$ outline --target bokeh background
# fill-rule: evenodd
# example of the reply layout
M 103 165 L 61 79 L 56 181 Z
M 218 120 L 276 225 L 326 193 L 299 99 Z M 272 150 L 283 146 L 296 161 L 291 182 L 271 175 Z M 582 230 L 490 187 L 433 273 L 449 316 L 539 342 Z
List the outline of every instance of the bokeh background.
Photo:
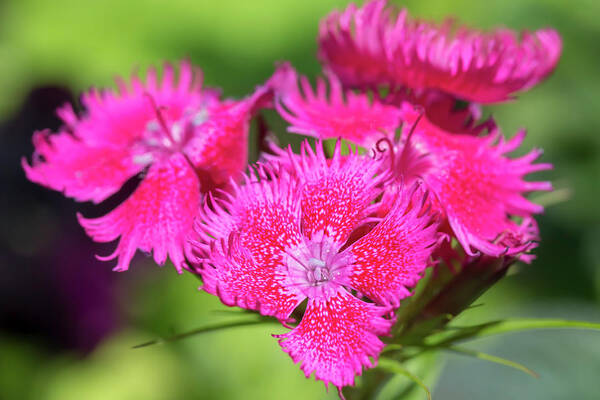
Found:
M 325 392 L 321 383 L 306 379 L 269 334 L 285 331 L 274 325 L 231 329 L 170 344 L 133 350 L 132 346 L 157 337 L 232 318 L 214 298 L 197 290 L 198 281 L 189 275 L 178 276 L 170 265 L 159 269 L 145 256 L 137 257 L 128 273 L 111 273 L 111 264 L 96 261 L 92 254 L 107 254 L 111 247 L 91 243 L 75 220 L 75 211 L 97 217 L 118 204 L 118 196 L 99 207 L 75 203 L 25 180 L 19 158 L 32 155 L 31 134 L 35 129 L 58 128 L 54 108 L 77 97 L 89 86 L 111 86 L 115 75 L 127 76 L 134 70 L 187 57 L 203 68 L 207 84 L 222 87 L 226 96 L 243 96 L 271 75 L 276 60 L 290 60 L 301 72 L 314 78 L 321 70 L 315 55 L 318 21 L 332 9 L 346 6 L 345 0 L 219 0 L 148 0 L 144 1 L 6 0 L 0 6 L 0 399 L 296 399 L 334 399 L 336 391 Z M 403 2 L 414 15 L 438 19 L 450 14 L 474 26 L 489 28 L 501 25 L 514 29 L 556 27 L 564 39 L 563 59 L 552 77 L 514 102 L 487 108 L 508 136 L 525 126 L 530 133 L 523 147 L 544 147 L 543 161 L 554 163 L 555 169 L 540 176 L 552 180 L 561 191 L 552 201 L 570 192 L 570 199 L 551 206 L 539 220 L 543 238 L 535 264 L 516 268 L 478 302 L 484 305 L 465 314 L 469 323 L 511 316 L 560 317 L 600 321 L 600 145 L 599 124 L 600 62 L 600 3 L 595 0 L 519 0 L 467 1 L 417 0 Z M 537 332 L 515 334 L 468 344 L 472 347 L 521 362 L 541 374 L 539 380 L 505 367 L 451 354 L 436 361 L 435 372 L 414 366 L 414 373 L 427 375 L 436 399 L 597 399 L 600 386 L 600 334 L 590 332 Z

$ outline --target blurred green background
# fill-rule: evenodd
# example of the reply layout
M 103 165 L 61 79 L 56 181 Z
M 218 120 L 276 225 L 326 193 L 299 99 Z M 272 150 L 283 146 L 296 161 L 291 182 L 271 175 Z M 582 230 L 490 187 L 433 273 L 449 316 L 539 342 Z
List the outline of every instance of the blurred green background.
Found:
M 210 334 L 167 345 L 134 350 L 130 346 L 170 333 L 190 330 L 207 322 L 234 318 L 213 297 L 197 291 L 198 281 L 189 275 L 178 276 L 170 266 L 159 269 L 147 258 L 138 258 L 129 273 L 110 273 L 110 264 L 94 261 L 92 254 L 109 252 L 88 240 L 75 221 L 75 211 L 99 215 L 91 206 L 79 205 L 26 181 L 18 163 L 21 156 L 31 156 L 31 131 L 57 124 L 50 111 L 57 105 L 91 86 L 111 86 L 115 75 L 128 76 L 132 70 L 188 56 L 205 71 L 205 83 L 223 88 L 224 96 L 243 96 L 271 75 L 275 61 L 288 60 L 301 72 L 314 78 L 321 70 L 316 57 L 316 38 L 319 18 L 349 2 L 341 0 L 261 1 L 226 0 L 214 1 L 169 0 L 123 1 L 17 0 L 0 2 L 0 101 L 2 188 L 0 340 L 0 399 L 336 399 L 335 389 L 326 394 L 322 384 L 306 379 L 269 334 L 286 330 L 274 325 L 237 329 Z M 570 200 L 550 207 L 539 219 L 543 239 L 534 265 L 517 268 L 479 301 L 485 305 L 468 312 L 464 319 L 472 322 L 510 316 L 562 317 L 600 321 L 600 156 L 599 113 L 600 73 L 600 3 L 596 1 L 532 0 L 456 1 L 422 0 L 401 2 L 416 16 L 439 19 L 450 14 L 473 26 L 488 28 L 500 25 L 514 29 L 555 27 L 564 39 L 563 57 L 553 76 L 514 102 L 488 108 L 508 136 L 525 126 L 530 132 L 523 148 L 540 147 L 546 149 L 542 161 L 554 163 L 555 169 L 540 176 L 571 192 Z M 501 366 L 451 355 L 438 361 L 442 374 L 433 389 L 434 399 L 598 399 L 600 366 L 600 335 L 587 332 L 545 332 L 516 334 L 475 343 L 470 346 L 521 362 L 540 373 L 539 380 Z

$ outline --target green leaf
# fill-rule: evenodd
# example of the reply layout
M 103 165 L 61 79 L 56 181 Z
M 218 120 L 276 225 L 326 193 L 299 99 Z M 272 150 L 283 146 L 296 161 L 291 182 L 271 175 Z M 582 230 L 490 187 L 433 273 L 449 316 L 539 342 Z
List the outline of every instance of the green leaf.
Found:
M 426 394 L 428 400 L 431 400 L 431 395 L 430 391 L 426 385 L 420 379 L 405 368 L 402 364 L 395 360 L 387 358 L 380 358 L 378 363 L 378 367 L 389 372 L 406 376 L 414 382 L 424 390 Z
M 407 332 L 416 337 L 416 341 L 420 341 L 425 336 L 429 333 L 432 323 L 425 322 L 421 321 L 416 324 L 422 326 L 415 326 L 415 319 L 420 315 L 422 311 L 432 299 L 436 297 L 439 293 L 453 278 L 456 274 L 446 264 L 442 263 L 436 269 L 434 273 L 432 268 L 428 268 L 424 278 L 420 280 L 414 290 L 414 294 L 405 300 L 403 304 L 396 313 L 397 318 L 397 322 L 393 328 L 393 336 L 403 336 L 406 338 Z M 438 316 L 434 325 L 445 319 L 451 319 L 452 316 Z
M 255 325 L 272 322 L 276 322 L 276 320 L 262 317 L 257 319 L 222 322 L 212 324 L 208 324 L 204 326 L 187 332 L 181 333 L 165 338 L 160 338 L 143 343 L 133 346 L 134 349 L 141 348 L 157 344 L 162 344 L 180 340 L 193 336 L 214 331 L 236 327 Z
M 387 344 L 382 351 L 382 353 L 388 352 L 391 351 L 398 351 L 403 350 L 405 346 L 401 344 Z
M 483 324 L 465 327 L 453 327 L 442 332 L 431 335 L 424 340 L 424 345 L 434 347 L 447 345 L 460 341 L 477 339 L 505 333 L 543 329 L 575 329 L 596 330 L 600 331 L 600 323 L 596 323 L 584 321 L 576 321 L 556 319 L 512 319 L 508 320 L 491 321 Z
M 341 147 L 340 151 L 341 155 L 347 155 L 351 152 L 358 152 L 358 154 L 365 154 L 367 150 L 363 147 L 359 146 L 352 142 L 345 139 L 341 139 Z M 339 139 L 327 139 L 323 141 L 327 157 L 331 157 L 334 153 L 336 145 Z
M 337 141 L 337 139 L 327 139 L 323 141 L 325 150 L 327 155 L 331 156 L 334 152 Z
M 573 195 L 573 190 L 567 187 L 555 189 L 553 191 L 532 196 L 531 201 L 537 204 L 541 205 L 546 208 L 552 206 L 568 201 Z
M 483 360 L 507 366 L 519 370 L 528 374 L 536 378 L 539 378 L 539 374 L 525 366 L 516 362 L 506 359 L 485 353 L 478 351 L 455 346 L 450 346 L 445 348 L 446 350 L 460 354 L 477 358 Z

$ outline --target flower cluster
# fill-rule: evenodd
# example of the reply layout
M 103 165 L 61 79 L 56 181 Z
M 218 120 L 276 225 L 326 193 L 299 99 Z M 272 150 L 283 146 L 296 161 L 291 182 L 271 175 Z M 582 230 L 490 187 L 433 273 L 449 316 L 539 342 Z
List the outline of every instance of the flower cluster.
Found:
M 531 88 L 551 73 L 561 54 L 559 34 L 549 29 L 518 35 L 508 30 L 482 32 L 445 22 L 440 25 L 411 19 L 405 10 L 389 8 L 384 0 L 372 0 L 359 9 L 352 4 L 343 12 L 334 12 L 321 23 L 319 55 L 326 69 L 314 88 L 287 63 L 281 64 L 270 79 L 244 100 L 221 100 L 218 91 L 200 87 L 199 72 L 183 61 L 176 81 L 172 67 L 166 64 L 161 81 L 151 69 L 144 82 L 134 77 L 129 85 L 119 80 L 119 91 L 90 91 L 81 98 L 86 112 L 78 117 L 69 105 L 57 110 L 65 126 L 57 133 L 39 132 L 34 135 L 35 155 L 32 163 L 22 162 L 28 178 L 80 201 L 103 202 L 135 175 L 143 178 L 133 194 L 105 217 L 90 219 L 79 216 L 80 223 L 93 239 L 102 243 L 120 239 L 112 257 L 119 257 L 115 270 L 126 271 L 137 249 L 152 253 L 157 264 L 164 264 L 168 256 L 179 272 L 186 269 L 202 278 L 204 291 L 219 297 L 224 304 L 252 310 L 279 320 L 290 331 L 277 336 L 280 344 L 305 373 L 339 388 L 354 384 L 355 377 L 374 365 L 384 346 L 381 338 L 391 334 L 400 304 L 423 277 L 427 267 L 456 261 L 464 267 L 483 264 L 479 258 L 502 260 L 503 269 L 516 259 L 530 263 L 539 234 L 534 215 L 544 211 L 525 197 L 529 192 L 552 190 L 549 182 L 526 181 L 526 175 L 552 167 L 535 161 L 542 152 L 535 150 L 515 159 L 508 156 L 524 141 L 524 130 L 506 140 L 492 119 L 481 120 L 481 104 L 509 100 L 517 92 Z M 272 106 L 290 124 L 287 131 L 316 138 L 315 144 L 304 141 L 298 153 L 272 144 L 246 175 L 249 120 L 262 108 Z
M 399 184 L 421 179 L 436 198 L 435 207 L 445 216 L 450 234 L 458 240 L 468 255 L 480 252 L 493 256 L 516 255 L 527 261 L 532 257 L 524 253 L 534 247 L 538 232 L 532 215 L 543 211 L 542 207 L 532 203 L 524 197 L 525 193 L 538 190 L 551 190 L 550 182 L 528 182 L 523 179 L 529 173 L 551 168 L 551 164 L 533 163 L 542 151 L 534 150 L 521 158 L 511 159 L 505 155 L 518 148 L 525 136 L 523 130 L 507 142 L 492 119 L 478 123 L 480 111 L 476 103 L 460 109 L 462 100 L 482 102 L 506 100 L 511 92 L 531 86 L 549 73 L 556 63 L 561 48 L 559 36 L 552 30 L 539 31 L 533 36 L 524 33 L 520 46 L 511 32 L 478 33 L 465 29 L 451 30 L 448 24 L 440 26 L 409 20 L 405 9 L 394 18 L 394 10 L 385 8 L 385 1 L 375 0 L 358 9 L 353 4 L 342 14 L 334 12 L 322 24 L 320 38 L 320 54 L 328 69 L 329 94 L 324 80 L 319 80 L 315 92 L 305 78 L 299 78 L 289 65 L 281 66 L 277 110 L 291 125 L 288 131 L 323 138 L 341 137 L 364 147 L 380 150 L 379 144 L 386 143 L 388 164 Z M 386 94 L 368 88 L 387 88 Z M 363 88 L 358 94 L 353 87 Z

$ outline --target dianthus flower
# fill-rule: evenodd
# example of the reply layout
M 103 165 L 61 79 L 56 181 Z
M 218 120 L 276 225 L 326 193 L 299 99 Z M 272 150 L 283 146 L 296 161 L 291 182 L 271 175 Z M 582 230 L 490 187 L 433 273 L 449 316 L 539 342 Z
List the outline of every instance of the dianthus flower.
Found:
M 505 155 L 519 148 L 527 132 L 522 130 L 509 140 L 505 140 L 494 124 L 488 135 L 476 136 L 470 131 L 449 133 L 431 122 L 409 103 L 403 103 L 402 108 L 404 121 L 415 130 L 412 140 L 417 152 L 426 156 L 430 167 L 419 175 L 435 195 L 446 216 L 454 234 L 468 255 L 475 255 L 475 249 L 492 256 L 508 255 L 513 256 L 532 249 L 537 238 L 537 226 L 532 216 L 543 211 L 543 207 L 533 203 L 523 196 L 528 192 L 553 190 L 550 182 L 540 181 L 532 182 L 523 180 L 527 174 L 552 168 L 550 163 L 533 163 L 543 152 L 537 148 L 522 157 L 511 159 Z M 399 176 L 406 175 L 404 171 L 396 171 Z M 521 223 L 515 222 L 514 217 L 522 219 Z M 527 254 L 522 260 L 530 260 Z
M 362 142 L 366 138 L 378 138 L 382 132 L 392 133 L 401 125 L 401 112 L 397 107 L 376 101 L 371 101 L 367 95 L 343 89 L 340 82 L 334 74 L 327 75 L 329 86 L 322 77 L 317 80 L 316 90 L 313 90 L 307 78 L 303 76 L 299 77 L 294 69 L 287 63 L 278 68 L 275 74 L 274 83 L 279 100 L 275 105 L 278 112 L 291 124 L 287 131 L 320 138 L 337 138 L 343 132 L 345 138 L 354 142 Z
M 292 321 L 290 317 L 293 311 L 301 312 L 303 302 L 307 300 L 306 309 L 300 323 L 287 333 L 277 336 L 282 347 L 300 366 L 308 378 L 314 371 L 316 378 L 339 388 L 353 384 L 355 376 L 361 373 L 363 367 L 371 367 L 384 345 L 377 336 L 389 334 L 392 320 L 385 318 L 410 293 L 407 289 L 419 281 L 437 242 L 437 224 L 427 212 L 426 196 L 420 186 L 399 190 L 394 207 L 382 218 L 372 217 L 378 206 L 375 202 L 381 192 L 388 175 L 378 173 L 379 161 L 353 153 L 342 157 L 339 141 L 331 159 L 326 158 L 320 143 L 315 151 L 305 142 L 299 155 L 288 152 L 288 159 L 279 164 L 273 161 L 258 167 L 258 177 L 246 177 L 245 186 L 235 186 L 233 194 L 213 207 L 205 207 L 197 226 L 199 237 L 198 244 L 206 255 L 201 270 L 205 291 L 218 296 L 225 304 L 258 311 L 262 314 L 276 317 L 287 327 Z
M 509 100 L 516 92 L 525 90 L 537 84 L 552 72 L 560 57 L 562 46 L 560 36 L 553 29 L 543 29 L 532 32 L 523 31 L 520 35 L 506 29 L 484 32 L 456 25 L 451 19 L 439 24 L 411 19 L 405 9 L 398 11 L 386 7 L 386 0 L 372 0 L 359 9 L 353 3 L 343 12 L 333 12 L 321 23 L 319 39 L 319 55 L 324 64 L 336 74 L 345 85 L 356 87 L 403 86 L 415 89 L 439 89 L 462 99 L 482 103 L 489 103 Z
M 328 99 L 325 88 L 318 88 L 322 95 L 315 97 L 307 83 L 303 85 L 304 97 L 295 84 L 279 82 L 276 107 L 284 118 L 292 124 L 288 131 L 307 133 L 323 139 L 340 137 L 377 152 L 386 152 L 389 156 L 385 168 L 392 170 L 398 185 L 405 185 L 421 179 L 434 196 L 433 207 L 445 216 L 453 233 L 469 255 L 475 255 L 477 250 L 492 256 L 515 255 L 534 248 L 537 230 L 532 215 L 543 211 L 542 207 L 531 202 L 524 197 L 524 193 L 540 190 L 551 190 L 550 182 L 528 182 L 523 179 L 529 173 L 552 168 L 549 164 L 533 164 L 542 151 L 535 150 L 517 159 L 509 159 L 504 155 L 519 147 L 526 134 L 522 131 L 506 142 L 491 119 L 478 124 L 472 119 L 476 113 L 467 110 L 451 111 L 453 100 L 440 93 L 430 92 L 417 99 L 428 106 L 418 108 L 394 94 L 390 98 L 369 100 L 366 94 L 346 92 L 347 97 L 363 107 L 358 108 L 345 101 L 339 89 L 332 89 Z M 395 202 L 393 183 L 384 193 L 381 203 L 385 213 Z M 358 125 L 353 129 L 340 129 L 340 121 L 367 121 Z M 403 137 L 395 138 L 393 126 L 405 124 Z M 514 217 L 523 218 L 521 223 L 514 222 Z M 530 256 L 524 255 L 522 260 L 529 260 Z M 480 135 L 486 129 L 491 133 Z M 436 118 L 436 125 L 429 119 Z M 380 121 L 394 121 L 389 124 Z
M 174 80 L 174 69 L 167 63 L 160 82 L 154 69 L 149 70 L 145 82 L 133 76 L 130 86 L 121 80 L 117 81 L 119 90 L 90 90 L 81 97 L 86 113 L 78 117 L 69 104 L 56 111 L 65 125 L 55 134 L 45 131 L 34 133 L 33 140 L 35 151 L 32 166 L 22 159 L 22 164 L 28 178 L 32 181 L 62 192 L 78 201 L 101 202 L 117 192 L 127 180 L 143 172 L 143 179 L 133 194 L 114 210 L 101 218 L 89 219 L 78 215 L 80 223 L 96 242 L 109 242 L 121 237 L 114 254 L 100 259 L 119 258 L 115 270 L 126 271 L 137 249 L 152 253 L 157 264 L 164 264 L 168 255 L 179 272 L 186 266 L 185 255 L 189 246 L 186 238 L 191 231 L 203 193 L 227 185 L 231 176 L 238 179 L 246 165 L 248 123 L 253 110 L 264 100 L 265 88 L 258 89 L 253 96 L 241 101 L 221 101 L 217 90 L 201 88 L 201 72 L 185 61 L 180 65 L 179 80 Z
M 305 76 L 300 76 L 288 63 L 280 66 L 275 72 L 272 82 L 278 101 L 274 104 L 277 111 L 290 125 L 287 130 L 293 133 L 302 134 L 323 139 L 338 138 L 343 131 L 343 138 L 367 147 L 375 145 L 380 138 L 393 135 L 402 123 L 400 105 L 407 101 L 422 108 L 429 120 L 450 132 L 478 134 L 485 128 L 493 126 L 493 120 L 477 125 L 475 124 L 482 114 L 477 105 L 471 104 L 463 108 L 457 108 L 458 103 L 457 99 L 445 93 L 434 90 L 414 91 L 394 90 L 382 97 L 375 93 L 370 94 L 357 92 L 343 88 L 340 81 L 335 75 L 326 72 L 326 80 L 318 77 L 315 91 Z

